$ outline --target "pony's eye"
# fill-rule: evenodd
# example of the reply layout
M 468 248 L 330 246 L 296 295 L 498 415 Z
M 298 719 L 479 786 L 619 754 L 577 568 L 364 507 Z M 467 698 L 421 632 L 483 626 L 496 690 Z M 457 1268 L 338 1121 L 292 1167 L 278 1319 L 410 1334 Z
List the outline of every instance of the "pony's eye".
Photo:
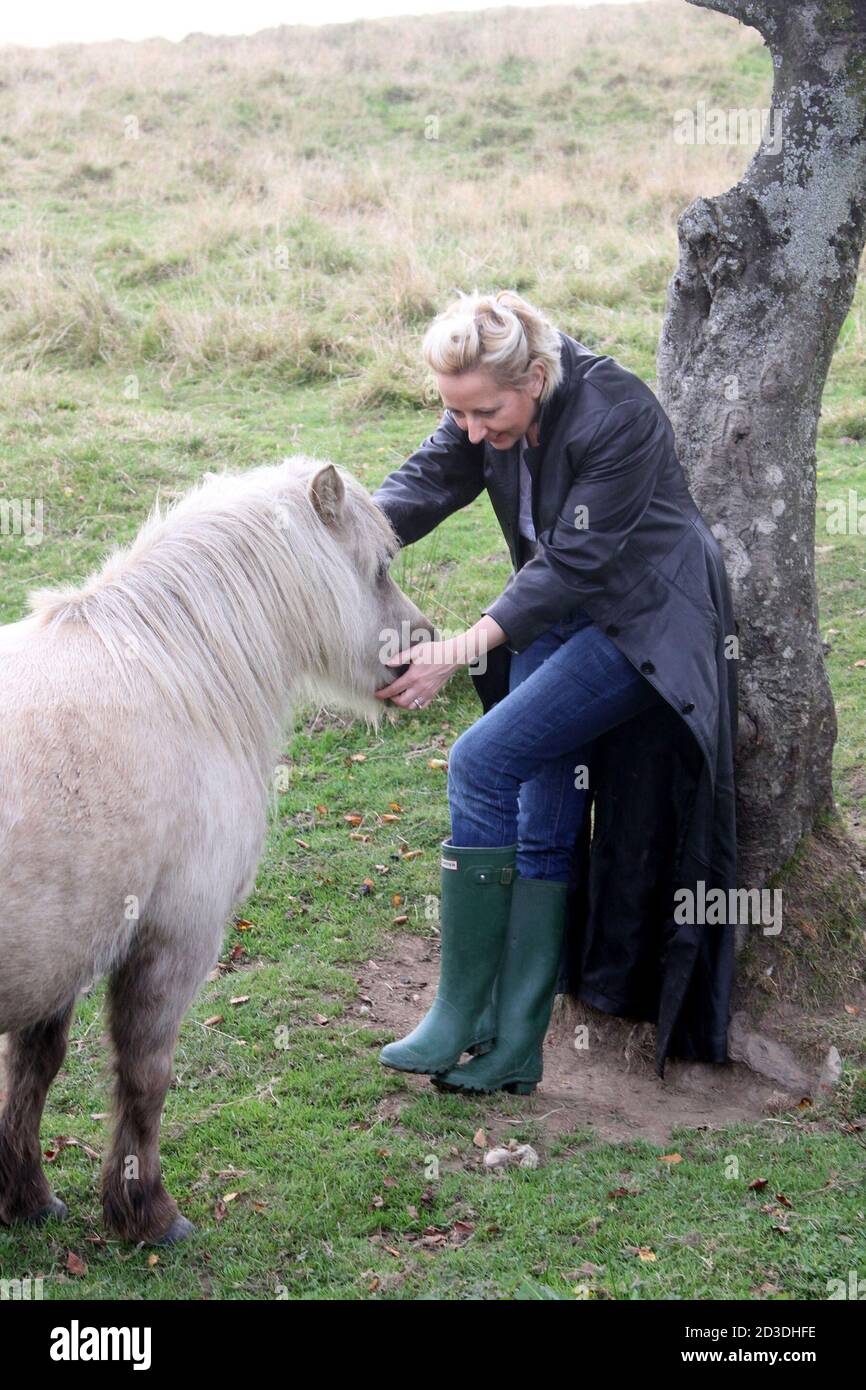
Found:
M 379 562 L 376 573 L 376 578 L 377 582 L 383 582 L 388 575 L 389 567 L 388 559 Z

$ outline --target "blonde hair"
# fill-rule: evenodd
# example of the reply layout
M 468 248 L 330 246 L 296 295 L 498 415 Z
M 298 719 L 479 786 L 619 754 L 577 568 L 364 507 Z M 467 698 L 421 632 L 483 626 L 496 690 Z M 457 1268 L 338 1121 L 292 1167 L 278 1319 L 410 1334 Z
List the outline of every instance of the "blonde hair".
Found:
M 434 372 L 450 375 L 483 368 L 489 371 L 499 386 L 512 389 L 521 389 L 527 384 L 532 365 L 537 361 L 543 366 L 545 378 L 540 397 L 545 402 L 562 380 L 561 343 L 558 331 L 543 314 L 514 291 L 503 290 L 490 294 L 481 294 L 476 290 L 471 294 L 461 293 L 432 322 L 423 339 L 422 350 L 426 362 Z

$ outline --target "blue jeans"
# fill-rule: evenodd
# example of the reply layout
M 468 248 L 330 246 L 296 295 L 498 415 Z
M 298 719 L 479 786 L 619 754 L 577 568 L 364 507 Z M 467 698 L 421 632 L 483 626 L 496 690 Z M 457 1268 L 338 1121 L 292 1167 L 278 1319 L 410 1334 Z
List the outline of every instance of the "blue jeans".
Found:
M 522 876 L 568 882 L 572 851 L 588 805 L 588 777 L 592 741 L 613 727 L 665 700 L 584 612 L 555 625 L 511 660 L 509 694 L 454 741 L 449 757 L 448 788 L 452 845 L 501 847 L 517 844 L 516 868 Z

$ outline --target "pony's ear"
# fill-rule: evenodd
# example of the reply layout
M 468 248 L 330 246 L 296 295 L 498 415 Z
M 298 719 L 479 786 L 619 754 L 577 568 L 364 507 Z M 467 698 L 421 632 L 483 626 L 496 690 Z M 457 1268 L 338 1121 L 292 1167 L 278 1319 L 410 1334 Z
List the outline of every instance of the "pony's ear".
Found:
M 309 496 L 315 511 L 326 525 L 333 526 L 340 520 L 345 496 L 345 485 L 333 464 L 327 464 L 314 476 L 309 485 Z

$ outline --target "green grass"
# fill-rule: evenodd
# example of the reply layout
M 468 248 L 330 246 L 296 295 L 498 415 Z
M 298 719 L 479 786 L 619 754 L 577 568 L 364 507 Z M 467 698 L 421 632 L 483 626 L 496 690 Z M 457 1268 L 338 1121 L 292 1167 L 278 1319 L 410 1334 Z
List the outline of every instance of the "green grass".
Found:
M 666 282 L 676 263 L 675 218 L 692 196 L 734 183 L 749 153 L 708 148 L 673 155 L 666 134 L 673 110 L 701 98 L 727 105 L 767 105 L 769 62 L 759 40 L 725 20 L 678 4 L 607 14 L 535 11 L 529 40 L 520 11 L 502 11 L 479 56 L 471 15 L 342 27 L 261 41 L 255 83 L 231 50 L 207 42 L 138 54 L 137 80 L 107 52 L 65 55 L 64 78 L 88 100 L 53 102 L 57 55 L 3 62 L 0 114 L 24 92 L 22 115 L 0 139 L 8 165 L 0 214 L 0 347 L 5 361 L 1 498 L 41 497 L 46 535 L 38 546 L 0 535 L 0 622 L 23 615 L 28 587 L 78 580 L 100 563 L 107 546 L 133 537 L 157 491 L 180 491 L 209 467 L 246 467 L 299 451 L 335 459 L 372 489 L 435 425 L 417 355 L 422 327 L 454 286 L 511 284 L 542 304 L 567 331 L 652 381 Z M 277 799 L 255 893 L 242 910 L 252 929 L 227 928 L 224 961 L 242 946 L 233 968 L 205 986 L 182 1026 L 162 1145 L 166 1183 L 200 1230 L 190 1245 L 158 1256 L 100 1239 L 96 1162 L 78 1145 L 61 1146 L 47 1168 L 72 1217 L 38 1232 L 0 1231 L 0 1278 L 44 1275 L 46 1298 L 826 1298 L 828 1280 L 866 1273 L 863 1135 L 845 1122 L 866 1112 L 864 1077 L 848 1068 L 835 1100 L 718 1132 L 679 1131 L 666 1146 L 598 1143 L 588 1131 L 550 1140 L 519 1099 L 495 1097 L 508 1133 L 540 1148 L 539 1169 L 487 1175 L 473 1140 L 491 1105 L 408 1086 L 376 1061 L 386 1036 L 354 1011 L 357 965 L 384 952 L 398 909 L 411 933 L 426 934 L 425 898 L 438 890 L 437 845 L 449 830 L 443 773 L 429 765 L 480 712 L 469 678 L 457 675 L 429 711 L 371 730 L 307 709 L 286 742 L 287 788 Z M 866 420 L 862 405 L 864 297 L 862 277 L 833 361 L 819 437 L 818 584 L 839 728 L 833 778 L 843 811 L 862 804 L 866 737 L 864 537 L 826 534 L 824 505 L 852 489 L 866 499 Z M 396 561 L 396 578 L 443 628 L 469 626 L 506 581 L 508 558 L 488 501 L 480 499 Z M 68 1060 L 51 1092 L 42 1132 L 45 1150 L 62 1135 L 103 1151 L 109 1106 L 99 988 L 79 1005 Z M 119 125 L 130 112 L 141 120 L 142 140 L 123 141 Z M 66 1272 L 68 1251 L 87 1262 L 84 1276 Z M 438 139 L 424 139 L 424 121 L 439 111 Z M 342 817 L 362 813 L 360 833 Z
M 625 1298 L 827 1298 L 829 1281 L 863 1269 L 863 1154 L 850 1137 L 790 1116 L 722 1133 L 678 1132 L 664 1150 L 642 1141 L 619 1145 L 596 1143 L 588 1131 L 562 1135 L 548 1149 L 512 1100 L 511 1136 L 542 1148 L 542 1167 L 498 1177 L 483 1173 L 473 1135 L 485 1122 L 485 1106 L 425 1093 L 409 1101 L 395 1123 L 376 1110 L 401 1084 L 382 1076 L 374 1057 L 380 1040 L 364 1032 L 340 1033 L 335 971 L 306 969 L 298 943 L 278 966 L 250 967 L 207 991 L 184 1026 L 164 1128 L 163 1159 L 167 1182 L 200 1228 L 192 1243 L 151 1263 L 149 1252 L 100 1241 L 94 1163 L 80 1147 L 64 1147 L 48 1169 L 74 1213 L 63 1228 L 0 1234 L 3 1276 L 44 1275 L 46 1298 L 502 1298 L 551 1296 Z M 82 1008 L 76 1033 L 90 1026 L 56 1085 L 44 1131 L 47 1142 L 62 1133 L 100 1148 L 105 1124 L 88 1120 L 85 1107 L 106 1104 L 97 1076 L 95 999 Z M 223 1007 L 228 1017 L 219 1034 L 200 1026 L 207 1012 Z M 84 1276 L 63 1272 L 70 1249 L 88 1264 Z M 237 988 L 251 994 L 251 1003 L 232 1011 L 225 1000 Z M 349 949 L 362 947 L 373 924 L 361 923 Z M 288 1027 L 289 1050 L 274 1044 L 277 1024 Z M 322 1008 L 333 1021 L 324 1027 L 310 1021 Z M 754 1179 L 769 1180 L 763 1191 L 749 1188 Z

